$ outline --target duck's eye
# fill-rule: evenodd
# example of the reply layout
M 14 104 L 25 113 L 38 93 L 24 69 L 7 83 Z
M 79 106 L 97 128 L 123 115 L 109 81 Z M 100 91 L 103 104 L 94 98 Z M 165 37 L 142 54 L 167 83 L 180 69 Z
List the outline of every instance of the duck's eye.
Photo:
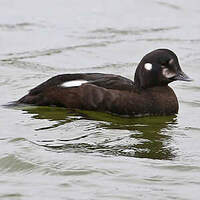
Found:
M 164 68 L 169 66 L 169 68 L 172 64 L 173 66 L 174 60 L 172 59 L 169 60 L 162 63 L 161 64 L 161 68 L 163 68 L 164 70 Z
M 152 70 L 152 64 L 150 63 L 145 63 L 144 68 L 149 71 Z

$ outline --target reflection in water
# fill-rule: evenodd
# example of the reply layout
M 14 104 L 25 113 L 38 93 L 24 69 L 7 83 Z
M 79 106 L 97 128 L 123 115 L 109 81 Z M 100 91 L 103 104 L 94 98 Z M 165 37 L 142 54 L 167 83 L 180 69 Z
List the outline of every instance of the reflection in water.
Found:
M 100 153 L 107 155 L 130 156 L 142 158 L 161 159 L 173 159 L 175 156 L 175 150 L 170 145 L 172 139 L 168 133 L 173 129 L 176 124 L 176 116 L 150 117 L 132 118 L 134 117 L 123 117 L 105 113 L 91 111 L 71 110 L 63 108 L 51 107 L 23 107 L 22 110 L 29 114 L 32 114 L 32 118 L 39 119 L 47 119 L 56 123 L 53 126 L 45 127 L 35 130 L 38 131 L 58 127 L 79 120 L 88 120 L 92 122 L 97 122 L 93 130 L 88 133 L 86 130 L 82 136 L 78 135 L 77 137 L 70 139 L 59 139 L 56 141 L 62 141 L 62 145 L 56 145 L 54 140 L 37 141 L 36 144 L 53 149 L 54 150 L 64 151 Z M 87 136 L 93 135 L 95 137 L 95 129 L 101 129 L 101 139 L 91 143 L 92 138 Z M 121 131 L 120 137 L 113 136 L 115 131 Z M 81 139 L 89 137 L 88 138 L 88 142 L 84 142 L 80 141 Z M 106 138 L 110 132 L 109 139 L 105 139 Z M 125 135 L 123 131 L 130 133 Z M 105 130 L 105 135 L 102 134 Z M 104 138 L 103 143 L 102 138 Z

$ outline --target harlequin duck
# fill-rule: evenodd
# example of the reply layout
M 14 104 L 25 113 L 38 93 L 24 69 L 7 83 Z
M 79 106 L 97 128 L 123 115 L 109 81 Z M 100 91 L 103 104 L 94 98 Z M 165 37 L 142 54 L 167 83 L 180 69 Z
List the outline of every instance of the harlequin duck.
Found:
M 98 73 L 89 73 L 67 74 L 58 75 L 50 79 L 34 88 L 26 95 L 17 101 L 17 103 L 33 104 L 39 106 L 56 106 L 79 109 L 102 111 L 125 115 L 131 115 L 135 116 L 140 115 L 172 115 L 178 113 L 178 103 L 176 95 L 168 85 L 171 82 L 178 80 L 187 81 L 191 81 L 191 79 L 182 71 L 175 53 L 167 49 L 157 49 L 144 56 L 137 67 L 135 74 L 134 81 L 118 75 Z

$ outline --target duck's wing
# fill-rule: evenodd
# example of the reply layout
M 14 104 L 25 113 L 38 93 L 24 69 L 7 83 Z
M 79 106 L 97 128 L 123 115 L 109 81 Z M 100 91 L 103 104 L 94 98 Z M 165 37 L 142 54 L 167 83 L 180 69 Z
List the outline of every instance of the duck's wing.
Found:
M 100 87 L 108 89 L 123 90 L 129 90 L 133 89 L 133 85 L 134 85 L 133 81 L 124 77 L 118 75 L 106 74 L 102 74 L 100 75 L 102 76 L 98 76 L 99 74 L 97 75 L 98 77 L 94 79 L 93 80 L 93 76 L 88 82 L 88 84 L 92 84 Z
M 53 87 L 76 87 L 81 85 L 76 84 L 78 83 L 76 82 L 87 84 L 91 84 L 104 88 L 108 89 L 123 90 L 130 90 L 133 88 L 134 84 L 131 80 L 121 76 L 117 75 L 110 74 L 94 73 L 82 73 L 78 74 L 68 74 L 58 75 L 49 79 L 31 90 L 29 94 L 33 95 L 38 94 L 48 88 Z M 74 86 L 73 85 L 75 82 Z

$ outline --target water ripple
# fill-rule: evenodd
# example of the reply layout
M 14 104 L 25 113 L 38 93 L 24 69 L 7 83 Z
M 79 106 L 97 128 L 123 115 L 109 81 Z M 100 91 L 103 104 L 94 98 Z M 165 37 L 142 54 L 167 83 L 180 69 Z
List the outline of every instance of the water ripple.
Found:
M 47 119 L 51 122 L 50 125 L 42 125 L 42 127 L 36 129 L 39 135 L 42 132 L 50 130 L 54 131 L 58 130 L 68 132 L 64 139 L 62 133 L 61 138 L 58 135 L 53 138 L 48 138 L 32 140 L 30 142 L 36 145 L 41 146 L 53 151 L 66 152 L 100 153 L 101 155 L 122 156 L 147 158 L 158 159 L 172 159 L 176 156 L 174 148 L 170 147 L 170 144 L 172 139 L 168 132 L 176 126 L 176 119 L 174 116 L 168 117 L 162 117 L 130 118 L 112 115 L 111 114 L 91 111 L 85 111 L 79 110 L 73 111 L 69 109 L 45 107 L 21 107 L 25 114 L 31 114 L 33 119 Z
M 29 162 L 22 160 L 14 155 L 10 154 L 12 155 L 8 155 L 4 157 L 1 157 L 0 160 L 0 167 L 1 171 L 10 172 L 21 172 L 23 171 L 30 172 L 37 167 L 33 164 Z
M 176 29 L 180 29 L 179 28 L 178 26 L 174 26 L 170 27 L 157 28 L 143 29 L 135 28 L 129 29 L 119 29 L 111 28 L 97 29 L 90 32 L 91 33 L 97 34 L 98 33 L 103 34 L 108 33 L 118 35 L 139 35 L 147 33 L 152 33 L 159 32 L 168 31 Z
M 14 199 L 18 198 L 16 199 L 21 198 L 23 198 L 21 197 L 25 196 L 19 193 L 9 193 L 11 194 L 0 195 L 0 199 L 11 199 L 16 198 Z
M 172 9 L 179 10 L 181 10 L 181 7 L 177 5 L 167 2 L 159 1 L 157 1 L 157 3 L 166 7 L 168 7 Z
M 21 59 L 34 58 L 44 56 L 48 56 L 61 53 L 65 51 L 73 50 L 81 48 L 86 48 L 103 47 L 108 46 L 108 45 L 117 43 L 121 42 L 121 40 L 113 41 L 106 40 L 106 41 L 99 42 L 86 44 L 80 45 L 71 46 L 58 48 L 44 50 L 30 51 L 21 52 L 17 53 L 14 53 L 3 55 L 9 58 L 4 58 L 0 59 L 0 61 L 4 62 L 8 62 L 17 60 Z
M 25 31 L 29 31 L 33 29 L 35 27 L 40 27 L 40 28 L 44 26 L 41 25 L 32 23 L 24 22 L 25 23 L 10 24 L 0 24 L 0 30 L 5 31 L 23 31 L 21 30 Z

